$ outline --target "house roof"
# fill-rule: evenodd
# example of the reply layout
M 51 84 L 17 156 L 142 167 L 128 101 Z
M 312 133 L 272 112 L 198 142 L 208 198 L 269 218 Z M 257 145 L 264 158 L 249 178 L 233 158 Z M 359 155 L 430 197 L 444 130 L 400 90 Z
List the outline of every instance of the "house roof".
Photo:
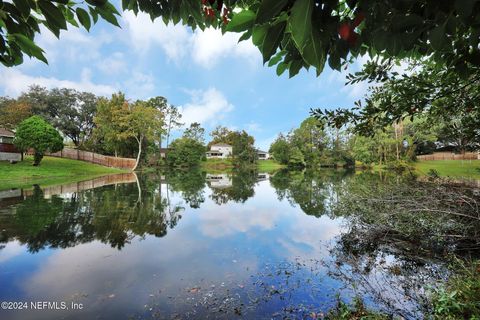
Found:
M 0 128 L 0 136 L 7 137 L 13 137 L 15 136 L 13 132 L 4 128 Z
M 259 153 L 263 153 L 267 154 L 269 152 L 265 151 L 264 151 L 257 149 L 256 152 Z
M 211 147 L 215 146 L 222 147 L 231 147 L 231 145 L 224 143 L 219 143 L 211 145 Z

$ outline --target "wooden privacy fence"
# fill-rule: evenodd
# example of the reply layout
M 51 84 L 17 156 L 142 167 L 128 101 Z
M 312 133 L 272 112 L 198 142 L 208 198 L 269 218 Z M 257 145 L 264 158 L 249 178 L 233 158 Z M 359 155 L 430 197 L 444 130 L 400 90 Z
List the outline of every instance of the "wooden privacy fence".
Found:
M 456 154 L 448 152 L 437 152 L 430 155 L 421 155 L 417 156 L 418 161 L 419 160 L 473 160 L 480 159 L 480 153 L 474 152 L 467 152 L 463 154 Z
M 55 153 L 46 153 L 45 155 L 56 157 L 65 158 L 76 160 L 80 160 L 97 164 L 109 167 L 124 169 L 128 169 L 132 170 L 135 166 L 136 160 L 131 158 L 124 158 L 108 156 L 103 155 L 95 153 L 76 149 L 64 148 L 63 150 Z
M 45 187 L 41 187 L 42 190 L 45 196 L 49 196 L 62 194 L 69 193 L 74 193 L 82 191 L 101 187 L 109 185 L 112 185 L 128 183 L 133 183 L 137 181 L 135 173 L 120 173 L 122 174 L 117 174 L 105 176 L 97 178 L 90 180 L 83 181 L 60 185 Z M 33 194 L 33 189 L 28 190 L 24 190 L 23 194 L 28 196 Z

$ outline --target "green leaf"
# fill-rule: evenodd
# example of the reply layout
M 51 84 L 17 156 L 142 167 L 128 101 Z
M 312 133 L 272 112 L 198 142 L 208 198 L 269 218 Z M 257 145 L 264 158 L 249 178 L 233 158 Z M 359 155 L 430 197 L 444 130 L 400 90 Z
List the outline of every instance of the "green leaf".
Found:
M 87 11 L 79 7 L 76 10 L 76 14 L 79 21 L 85 28 L 88 32 L 89 31 L 91 26 L 91 22 L 90 17 Z
M 333 53 L 332 52 L 329 56 L 328 61 L 330 67 L 335 70 L 341 71 L 341 61 L 339 56 Z
M 233 15 L 232 19 L 228 24 L 226 28 L 226 31 L 235 32 L 241 32 L 245 31 L 249 29 L 253 26 L 255 20 L 256 14 L 252 11 L 248 10 L 244 10 L 240 12 Z
M 285 6 L 288 2 L 288 0 L 263 0 L 261 3 L 259 8 L 257 12 L 256 23 L 257 24 L 262 24 L 267 22 L 280 13 Z
M 298 74 L 303 65 L 303 62 L 300 60 L 295 60 L 290 64 L 289 71 L 289 78 L 291 78 Z
M 263 63 L 266 63 L 272 56 L 276 52 L 278 48 L 284 33 L 286 22 L 284 22 L 272 26 L 268 30 L 264 39 L 263 44 L 261 48 L 263 59 Z
M 273 58 L 271 58 L 268 64 L 269 67 L 271 67 L 277 64 L 281 61 L 283 56 L 284 56 L 284 52 L 283 51 L 279 51 Z
M 432 47 L 436 50 L 441 50 L 447 41 L 447 38 L 445 32 L 445 25 L 441 25 L 437 27 L 430 31 L 429 39 Z
M 323 70 L 326 58 L 326 54 L 322 45 L 320 35 L 317 30 L 312 30 L 311 36 L 307 44 L 304 49 L 303 57 L 307 63 L 313 66 L 318 70 Z
M 64 15 L 66 18 L 67 22 L 74 26 L 78 28 L 79 26 L 77 22 L 73 13 L 72 9 L 68 8 L 65 8 L 64 11 Z
M 86 2 L 96 7 L 105 5 L 106 4 L 108 0 L 86 0 Z
M 100 15 L 103 19 L 112 24 L 118 27 L 120 27 L 116 17 L 115 18 L 114 12 L 110 9 L 112 8 L 97 7 L 96 10 Z
M 30 14 L 31 9 L 29 3 L 25 0 L 13 0 L 13 2 L 18 10 L 20 11 L 23 17 L 28 17 Z
M 296 0 L 291 10 L 291 14 L 289 20 L 289 24 L 293 39 L 298 50 L 302 53 L 307 41 L 309 38 L 311 33 L 312 27 L 313 0 Z
M 63 29 L 65 30 L 67 29 L 65 16 L 57 6 L 53 5 L 50 1 L 41 0 L 37 2 L 39 6 L 43 15 L 44 15 L 46 19 L 48 24 L 53 28 L 55 27 L 59 29 Z
M 89 11 L 92 17 L 93 23 L 96 24 L 98 20 L 98 13 L 94 7 L 89 7 Z
M 247 40 L 252 37 L 252 30 L 247 30 L 249 31 L 244 32 L 241 36 L 238 41 L 239 42 L 246 40 Z
M 277 76 L 279 76 L 284 73 L 287 68 L 288 68 L 288 64 L 284 62 L 281 62 L 277 65 L 276 74 L 277 72 Z
M 260 48 L 262 48 L 268 30 L 268 26 L 257 26 L 253 28 L 252 35 L 252 40 L 253 44 Z
M 11 36 L 19 46 L 27 55 L 36 57 L 38 59 L 48 64 L 47 60 L 43 54 L 43 50 L 39 47 L 30 39 L 24 35 L 22 34 L 12 34 Z

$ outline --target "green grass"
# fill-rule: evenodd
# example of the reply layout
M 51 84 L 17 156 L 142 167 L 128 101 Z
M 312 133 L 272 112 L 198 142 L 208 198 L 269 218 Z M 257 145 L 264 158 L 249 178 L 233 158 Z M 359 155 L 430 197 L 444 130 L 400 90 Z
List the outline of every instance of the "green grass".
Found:
M 229 159 L 208 159 L 201 163 L 201 168 L 208 172 L 222 172 L 230 170 L 234 168 L 233 162 Z M 256 169 L 262 172 L 269 172 L 277 170 L 286 167 L 273 160 L 258 160 L 256 165 L 252 165 L 252 169 Z
M 32 165 L 33 161 L 33 157 L 26 157 L 24 161 L 14 164 L 4 161 L 0 161 L 0 190 L 15 188 L 29 188 L 34 184 L 38 184 L 42 186 L 67 183 L 85 180 L 109 174 L 127 172 L 123 170 L 106 167 L 81 161 L 51 157 L 44 157 L 39 166 L 35 167 Z
M 261 160 L 257 161 L 257 167 L 259 171 L 264 172 L 274 171 L 283 168 L 287 167 L 286 166 L 279 163 L 274 160 L 270 159 L 271 160 Z
M 230 169 L 234 168 L 234 164 L 233 166 L 231 159 L 207 159 L 206 161 L 202 161 L 201 166 L 201 168 L 208 171 L 209 170 L 221 170 Z
M 480 160 L 438 160 L 434 161 L 419 161 L 415 163 L 415 168 L 418 173 L 422 175 L 427 175 L 430 170 L 435 170 L 441 177 L 445 177 L 467 179 L 480 179 Z

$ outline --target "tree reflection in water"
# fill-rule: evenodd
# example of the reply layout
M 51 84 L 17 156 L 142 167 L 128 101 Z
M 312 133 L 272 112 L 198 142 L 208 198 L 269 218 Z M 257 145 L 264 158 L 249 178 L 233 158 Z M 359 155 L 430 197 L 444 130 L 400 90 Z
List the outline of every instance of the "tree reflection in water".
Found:
M 329 242 L 330 255 L 321 261 L 319 269 L 312 270 L 315 276 L 325 273 L 343 283 L 346 290 L 366 299 L 366 303 L 393 315 L 417 319 L 425 310 L 428 298 L 428 287 L 446 276 L 444 254 L 478 247 L 478 222 L 473 222 L 472 217 L 478 217 L 478 195 L 468 190 L 423 183 L 396 176 L 390 177 L 366 173 L 356 174 L 343 170 L 285 171 L 270 174 L 269 182 L 280 201 L 286 200 L 293 206 L 298 206 L 305 214 L 320 218 L 338 219 L 343 225 L 342 231 Z M 135 237 L 157 236 L 162 237 L 180 221 L 182 212 L 187 205 L 192 209 L 199 209 L 208 197 L 217 205 L 224 205 L 230 202 L 243 203 L 254 196 L 259 180 L 259 172 L 244 170 L 216 176 L 195 170 L 185 171 L 176 170 L 162 174 L 140 176 L 137 183 L 119 184 L 84 191 L 46 197 L 43 191 L 37 185 L 31 195 L 2 211 L 0 215 L 0 244 L 15 240 L 27 245 L 30 252 L 37 252 L 47 247 L 65 248 L 97 240 L 120 250 Z M 266 275 L 256 275 L 260 283 L 277 286 L 294 284 L 288 278 L 286 284 L 279 284 L 280 278 L 270 280 Z M 457 216 L 447 216 L 449 223 L 445 225 L 445 218 L 430 211 L 443 212 L 452 209 L 456 204 Z M 310 284 L 305 282 L 291 290 L 300 290 L 306 295 Z M 286 275 L 306 268 L 300 260 Z M 257 288 L 249 288 L 254 292 L 262 292 Z M 276 274 L 274 270 L 267 275 Z M 217 180 L 226 178 L 222 183 Z
M 166 235 L 168 228 L 174 228 L 181 217 L 180 213 L 184 209 L 178 204 L 169 203 L 162 190 L 162 184 L 140 188 L 134 183 L 128 183 L 60 195 L 54 195 L 48 198 L 38 186 L 34 187 L 33 194 L 11 209 L 13 214 L 2 215 L 2 238 L 6 243 L 11 239 L 17 239 L 21 243 L 27 245 L 30 252 L 37 252 L 46 247 L 59 248 L 65 248 L 97 240 L 119 249 L 123 248 L 135 236 L 143 237 L 148 234 L 162 237 Z M 143 180 L 140 184 L 148 183 Z

